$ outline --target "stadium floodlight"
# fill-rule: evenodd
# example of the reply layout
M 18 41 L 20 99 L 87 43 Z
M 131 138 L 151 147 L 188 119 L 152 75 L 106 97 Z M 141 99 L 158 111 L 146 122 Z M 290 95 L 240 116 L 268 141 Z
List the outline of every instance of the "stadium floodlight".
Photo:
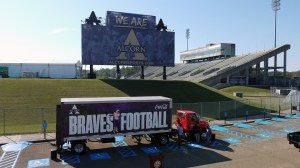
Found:
M 275 41 L 274 45 L 276 49 L 276 34 L 277 28 L 276 30 L 277 24 L 277 11 L 280 10 L 280 0 L 272 0 L 272 8 L 275 13 Z
M 186 33 L 187 45 L 187 51 L 188 49 L 188 40 L 190 37 L 190 29 L 186 29 Z

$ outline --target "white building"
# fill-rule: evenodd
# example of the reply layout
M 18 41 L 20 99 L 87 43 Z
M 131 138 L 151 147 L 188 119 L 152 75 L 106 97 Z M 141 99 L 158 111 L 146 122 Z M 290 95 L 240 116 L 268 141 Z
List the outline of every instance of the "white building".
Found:
M 0 63 L 0 67 L 7 67 L 8 69 L 8 73 L 7 75 L 11 78 L 81 78 L 82 74 L 82 65 L 79 60 L 78 62 L 74 63 L 65 62 L 63 63 L 11 63 Z

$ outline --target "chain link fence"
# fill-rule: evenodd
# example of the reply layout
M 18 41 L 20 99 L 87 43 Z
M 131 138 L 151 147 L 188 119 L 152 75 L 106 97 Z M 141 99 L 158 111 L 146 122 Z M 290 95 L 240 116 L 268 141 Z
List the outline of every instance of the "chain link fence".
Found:
M 282 111 L 291 109 L 292 106 L 297 107 L 298 103 L 298 100 L 290 99 L 284 97 L 268 96 L 270 97 L 253 98 L 248 100 L 242 101 L 230 101 L 210 102 L 188 103 L 173 103 L 173 120 L 175 121 L 176 110 L 191 110 L 196 112 L 203 118 L 214 120 L 214 119 L 221 120 L 236 120 L 242 118 L 252 119 L 258 116 L 266 118 L 276 115 Z M 0 108 L 0 135 L 16 134 L 23 133 L 43 133 L 43 122 L 45 121 L 47 124 L 47 132 L 56 132 L 56 108 L 46 108 L 24 109 L 20 110 L 14 109 Z
M 54 108 L 47 108 L 25 109 L 20 110 L 14 109 L 10 109 L 4 108 L 6 109 L 0 109 L 0 134 L 3 135 L 13 134 L 26 133 L 32 133 L 43 132 L 43 126 L 44 120 L 47 124 L 47 132 L 54 132 L 55 130 L 56 116 L 56 109 Z
M 243 101 L 229 101 L 211 102 L 189 103 L 173 103 L 173 114 L 175 114 L 177 110 L 191 110 L 196 112 L 203 118 L 214 120 L 214 119 L 221 120 L 227 119 L 230 120 L 239 120 L 242 118 L 250 119 L 259 118 L 268 118 L 272 117 L 276 115 L 280 115 L 280 112 L 289 110 L 294 109 L 298 109 L 298 102 L 293 99 L 287 99 L 286 97 L 272 96 L 267 97 L 263 97 L 259 98 L 257 97 Z

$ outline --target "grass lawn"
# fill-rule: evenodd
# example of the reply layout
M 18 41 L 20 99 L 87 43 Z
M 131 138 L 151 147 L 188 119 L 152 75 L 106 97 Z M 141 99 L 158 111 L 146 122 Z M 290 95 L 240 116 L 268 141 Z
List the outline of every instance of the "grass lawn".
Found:
M 270 96 L 271 94 L 269 87 L 256 87 L 240 86 L 231 86 L 233 87 L 229 87 L 221 89 L 221 91 L 228 93 L 232 95 L 235 92 L 242 92 L 244 97 L 251 96 Z
M 37 108 L 55 108 L 56 104 L 60 103 L 60 98 L 75 97 L 102 97 L 109 96 L 114 97 L 127 96 L 126 94 L 119 90 L 105 83 L 100 80 L 78 79 L 24 79 L 0 79 L 0 86 L 1 90 L 0 101 L 0 108 L 8 108 L 20 110 L 24 109 Z
M 42 132 L 42 124 L 43 120 L 46 120 L 48 124 L 48 131 L 51 132 L 55 131 L 56 113 L 56 105 L 60 102 L 60 98 L 74 97 L 109 97 L 132 96 L 163 96 L 172 98 L 174 103 L 186 103 L 184 107 L 180 107 L 200 112 L 200 105 L 194 106 L 190 103 L 206 102 L 208 107 L 207 109 L 201 105 L 201 110 L 211 114 L 216 105 L 210 105 L 211 102 L 215 103 L 222 100 L 223 102 L 235 100 L 243 100 L 225 92 L 214 89 L 202 84 L 183 81 L 140 80 L 100 80 L 78 79 L 24 79 L 20 78 L 14 79 L 6 79 L 2 78 L 0 81 L 1 94 L 0 95 L 0 134 L 4 134 L 4 123 L 5 125 L 5 134 Z M 225 110 L 233 107 L 230 104 L 223 106 Z M 174 115 L 176 109 L 174 105 L 173 113 Z
M 174 103 L 185 103 L 206 102 L 225 101 L 238 100 L 242 100 L 234 96 L 215 89 L 202 84 L 184 81 L 173 81 L 151 80 L 109 80 L 107 79 L 102 81 L 116 88 L 121 91 L 130 96 L 163 96 L 172 98 Z
M 242 92 L 243 94 L 243 98 L 244 98 L 251 101 L 252 105 L 256 105 L 255 106 L 268 109 L 268 111 L 278 111 L 280 105 L 281 110 L 285 110 L 290 108 L 290 103 L 285 101 L 285 96 L 281 96 L 273 95 L 270 90 L 269 87 L 257 87 L 239 86 L 234 86 L 226 88 L 220 90 L 222 91 L 231 94 L 233 94 L 235 92 Z
M 5 123 L 5 130 L 6 134 L 19 133 L 24 133 L 41 132 L 43 119 L 48 122 L 48 131 L 52 132 L 55 130 L 56 114 L 56 105 L 60 103 L 60 98 L 75 97 L 105 97 L 109 96 L 114 97 L 126 96 L 128 95 L 100 80 L 78 79 L 24 79 L 20 78 L 14 79 L 7 78 L 9 79 L 0 78 L 0 86 L 1 90 L 0 99 L 0 134 L 4 134 L 4 121 Z

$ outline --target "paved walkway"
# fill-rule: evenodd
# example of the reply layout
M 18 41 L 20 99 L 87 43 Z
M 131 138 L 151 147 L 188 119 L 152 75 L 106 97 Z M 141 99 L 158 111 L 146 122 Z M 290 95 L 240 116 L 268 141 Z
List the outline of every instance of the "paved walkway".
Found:
M 4 144 L 11 143 L 26 141 L 29 142 L 42 142 L 55 141 L 56 134 L 54 133 L 47 133 L 45 138 L 43 133 L 38 133 L 34 134 L 28 134 L 14 135 L 0 136 L 0 146 Z M 239 118 L 232 120 L 222 120 L 218 120 L 210 121 L 210 125 L 232 125 L 233 123 L 240 122 L 246 122 L 246 118 L 244 116 L 243 118 Z M 279 117 L 278 113 L 271 113 L 273 114 L 268 114 L 264 116 L 263 114 L 255 116 L 251 116 L 247 118 L 247 122 L 253 122 L 257 119 L 266 119 L 266 120 L 270 119 L 274 117 Z M 291 110 L 287 110 L 280 113 L 282 117 L 288 114 L 291 114 Z M 293 115 L 294 114 L 297 112 L 293 111 Z
M 55 141 L 55 133 L 48 133 L 46 134 L 46 138 L 45 140 L 44 134 L 40 133 L 35 133 L 37 134 L 28 134 L 14 135 L 0 136 L 0 145 L 6 144 L 8 143 L 12 143 L 25 141 L 30 142 L 40 142 L 51 141 Z

